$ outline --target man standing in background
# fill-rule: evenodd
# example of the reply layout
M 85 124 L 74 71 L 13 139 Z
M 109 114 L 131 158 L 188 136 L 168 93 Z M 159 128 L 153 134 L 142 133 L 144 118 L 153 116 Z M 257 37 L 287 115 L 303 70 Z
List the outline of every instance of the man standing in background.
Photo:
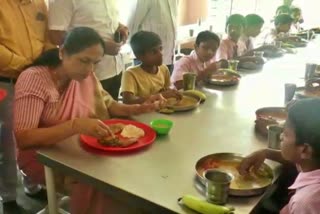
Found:
M 101 82 L 104 89 L 116 100 L 118 99 L 119 92 L 121 81 L 121 75 L 125 68 L 122 55 L 119 52 L 122 45 L 126 42 L 129 33 L 128 28 L 119 22 L 119 14 L 116 0 L 94 0 L 89 2 L 86 0 L 71 1 L 73 0 L 51 0 L 49 3 L 49 17 L 50 39 L 57 45 L 61 45 L 67 31 L 75 27 L 83 26 L 92 28 L 98 32 L 104 40 L 107 53 L 103 58 L 101 62 L 96 65 L 96 75 Z
M 132 17 L 129 20 L 129 27 L 131 35 L 133 35 L 137 32 L 142 30 L 146 31 L 150 31 L 155 33 L 159 35 L 162 41 L 163 51 L 163 63 L 167 65 L 171 73 L 173 69 L 173 60 L 175 47 L 175 43 L 177 36 L 177 22 L 178 4 L 178 0 L 137 0 L 137 5 Z
M 10 213 L 17 210 L 16 197 L 16 187 L 17 177 L 15 149 L 15 145 L 12 132 L 12 117 L 11 112 L 12 106 L 13 84 L 25 67 L 35 59 L 45 50 L 54 47 L 48 42 L 47 33 L 47 9 L 44 0 L 1 0 L 0 7 L 0 81 L 7 91 L 8 95 L 2 103 L 0 103 L 1 107 L 0 119 L 2 124 L 0 146 L 1 161 L 0 166 L 0 194 L 5 212 Z M 25 192 L 30 196 L 38 193 L 42 189 L 37 185 L 29 185 L 24 178 Z

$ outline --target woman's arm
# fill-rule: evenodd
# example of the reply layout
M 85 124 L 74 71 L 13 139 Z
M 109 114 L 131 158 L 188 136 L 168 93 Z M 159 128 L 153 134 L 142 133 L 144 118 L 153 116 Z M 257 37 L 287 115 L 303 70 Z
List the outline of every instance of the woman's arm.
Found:
M 73 121 L 70 120 L 61 124 L 48 128 L 41 128 L 27 129 L 19 131 L 15 131 L 15 135 L 18 147 L 21 149 L 26 149 L 34 147 L 43 146 L 48 146 L 52 145 L 73 135 L 76 134 L 75 129 L 73 129 Z

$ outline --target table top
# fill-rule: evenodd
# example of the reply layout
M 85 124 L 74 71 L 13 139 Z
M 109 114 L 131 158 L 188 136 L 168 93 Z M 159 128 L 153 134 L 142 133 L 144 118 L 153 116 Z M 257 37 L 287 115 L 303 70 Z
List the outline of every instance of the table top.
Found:
M 174 125 L 169 135 L 164 137 L 158 137 L 154 144 L 146 149 L 134 153 L 123 155 L 110 154 L 106 155 L 97 155 L 85 150 L 81 147 L 77 136 L 68 139 L 51 148 L 44 148 L 39 151 L 38 158 L 44 164 L 53 168 L 58 168 L 63 171 L 98 187 L 113 197 L 120 198 L 126 197 L 138 204 L 151 209 L 156 209 L 161 213 L 169 212 L 184 213 L 194 213 L 177 205 L 177 199 L 186 194 L 190 194 L 204 198 L 195 186 L 194 180 L 195 172 L 195 165 L 198 159 L 211 153 L 230 152 L 245 154 L 267 147 L 267 140 L 254 132 L 255 111 L 259 108 L 270 106 L 284 106 L 284 83 L 303 83 L 305 63 L 311 60 L 320 59 L 315 56 L 318 45 L 310 44 L 307 48 L 299 49 L 297 54 L 289 55 L 268 61 L 262 71 L 244 72 L 239 85 L 231 87 L 209 87 L 203 89 L 208 97 L 207 101 L 198 108 L 193 111 L 169 115 L 154 113 L 142 115 L 134 119 L 148 124 L 152 119 L 163 118 L 172 120 Z M 236 208 L 236 213 L 249 213 L 257 204 L 261 197 L 236 198 L 231 197 L 228 203 Z

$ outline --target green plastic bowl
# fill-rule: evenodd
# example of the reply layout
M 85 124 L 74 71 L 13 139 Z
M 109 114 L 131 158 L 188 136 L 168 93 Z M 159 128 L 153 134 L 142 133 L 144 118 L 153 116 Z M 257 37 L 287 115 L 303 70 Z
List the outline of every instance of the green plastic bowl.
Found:
M 158 119 L 151 121 L 150 126 L 151 124 L 151 127 L 158 133 L 156 134 L 163 135 L 167 135 L 171 129 L 173 125 L 173 122 L 169 120 L 163 119 Z

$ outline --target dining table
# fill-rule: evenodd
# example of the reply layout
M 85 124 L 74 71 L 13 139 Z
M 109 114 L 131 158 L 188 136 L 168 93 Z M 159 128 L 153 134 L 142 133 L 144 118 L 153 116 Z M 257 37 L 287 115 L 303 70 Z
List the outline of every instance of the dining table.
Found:
M 297 54 L 286 54 L 280 58 L 267 59 L 262 69 L 239 71 L 242 77 L 237 85 L 227 87 L 202 84 L 197 88 L 207 95 L 207 100 L 194 110 L 169 114 L 151 113 L 135 116 L 131 119 L 147 124 L 156 119 L 167 119 L 173 121 L 173 126 L 169 134 L 165 136 L 158 136 L 152 145 L 137 151 L 128 153 L 102 153 L 86 147 L 81 142 L 78 135 L 64 140 L 51 147 L 39 149 L 37 155 L 38 161 L 44 165 L 48 200 L 49 214 L 57 214 L 57 206 L 54 171 L 57 170 L 80 181 L 95 187 L 110 197 L 146 211 L 146 213 L 174 213 L 191 214 L 195 212 L 176 202 L 180 197 L 189 194 L 205 200 L 205 195 L 195 178 L 196 174 L 195 165 L 200 158 L 213 153 L 234 153 L 245 155 L 268 146 L 267 138 L 261 135 L 255 131 L 255 110 L 264 107 L 285 107 L 284 87 L 285 83 L 293 83 L 303 87 L 306 63 L 320 63 L 319 39 L 315 39 L 304 48 L 297 48 Z M 260 203 L 263 195 L 248 197 L 234 197 L 230 196 L 227 205 L 235 208 L 235 213 L 244 214 L 253 213 Z

